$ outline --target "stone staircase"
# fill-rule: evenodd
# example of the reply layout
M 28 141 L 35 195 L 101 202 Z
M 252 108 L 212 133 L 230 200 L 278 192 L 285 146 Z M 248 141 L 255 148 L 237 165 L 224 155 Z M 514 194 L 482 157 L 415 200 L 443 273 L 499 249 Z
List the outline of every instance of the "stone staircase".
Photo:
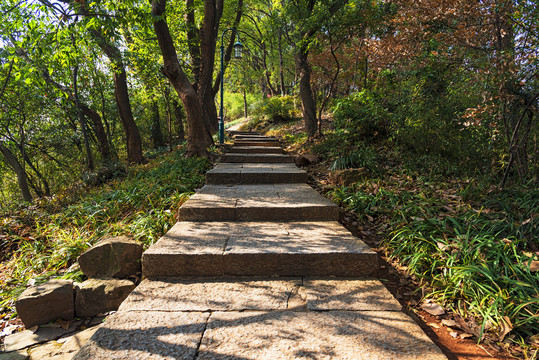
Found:
M 402 312 L 399 304 L 376 277 L 378 269 L 377 254 L 338 223 L 339 208 L 306 185 L 307 174 L 295 166 L 292 158 L 284 153 L 277 139 L 250 133 L 236 133 L 235 141 L 216 167 L 207 173 L 207 184 L 181 207 L 178 223 L 143 254 L 142 265 L 145 279 L 77 354 L 74 359 L 304 359 L 447 359 L 414 321 Z

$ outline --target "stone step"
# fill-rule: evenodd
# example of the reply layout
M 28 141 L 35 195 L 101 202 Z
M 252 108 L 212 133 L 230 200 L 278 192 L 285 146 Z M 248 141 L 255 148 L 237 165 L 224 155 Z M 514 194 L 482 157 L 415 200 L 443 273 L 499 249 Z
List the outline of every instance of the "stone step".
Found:
M 400 305 L 379 282 L 370 280 L 299 278 L 271 279 L 251 278 L 203 280 L 167 279 L 144 280 L 122 305 L 118 312 L 108 318 L 75 356 L 73 360 L 116 359 L 138 359 L 241 360 L 328 359 L 340 360 L 363 359 L 448 360 L 412 319 L 400 311 Z
M 206 173 L 206 184 L 263 184 L 286 183 L 306 183 L 308 179 L 308 175 L 305 171 L 290 163 L 264 164 L 258 164 L 248 163 L 244 164 L 224 163 L 219 163 L 211 170 Z
M 265 184 L 263 185 L 206 185 L 181 206 L 179 213 L 179 219 L 183 221 L 256 221 L 260 220 L 273 221 L 290 221 L 299 220 L 324 221 L 339 220 L 339 207 L 319 194 L 306 184 Z
M 294 159 L 292 156 L 283 154 L 255 154 L 235 153 L 231 152 L 225 154 L 221 156 L 221 163 L 294 163 Z
M 244 135 L 250 136 L 248 135 L 255 136 L 261 136 L 259 133 L 255 132 L 245 131 L 229 130 L 225 130 L 226 133 L 231 136 Z
M 279 146 L 280 147 L 275 146 L 271 147 L 259 146 L 233 146 L 232 150 L 230 151 L 234 153 L 251 154 L 283 154 L 283 149 Z
M 149 278 L 187 276 L 376 276 L 378 271 L 377 254 L 361 241 L 350 234 L 343 226 L 335 222 L 198 222 L 180 221 L 142 255 L 143 275 Z
M 254 146 L 271 147 L 280 147 L 280 143 L 279 142 L 275 142 L 263 141 L 265 142 L 259 141 L 242 140 L 238 141 L 235 141 L 233 145 L 232 144 L 232 148 L 239 147 L 250 147 Z
M 254 134 L 250 135 L 238 135 L 234 136 L 234 139 L 237 140 L 279 140 L 275 137 L 270 137 L 263 135 L 259 135 Z

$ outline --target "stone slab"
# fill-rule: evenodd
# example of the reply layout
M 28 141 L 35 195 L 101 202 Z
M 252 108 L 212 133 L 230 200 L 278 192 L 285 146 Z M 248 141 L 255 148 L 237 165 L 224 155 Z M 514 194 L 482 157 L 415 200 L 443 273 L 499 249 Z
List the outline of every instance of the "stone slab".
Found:
M 376 276 L 378 269 L 377 255 L 365 244 L 353 236 L 337 222 L 192 222 L 184 221 L 177 224 L 143 254 L 143 275 L 147 277 L 178 276 L 275 276 Z
M 4 340 L 4 347 L 5 351 L 14 351 L 26 348 L 36 344 L 42 343 L 57 339 L 67 334 L 75 332 L 77 328 L 81 323 L 81 321 L 75 321 L 70 323 L 68 327 L 65 329 L 59 326 L 40 326 L 36 331 L 26 330 L 7 336 Z
M 139 310 L 152 311 L 212 311 L 275 310 L 286 310 L 291 293 L 301 285 L 301 278 L 275 279 L 245 278 L 223 279 L 213 279 L 209 278 L 191 279 L 163 278 L 161 279 L 143 280 L 124 302 L 118 311 L 134 311 Z
M 351 279 L 327 279 L 305 278 L 304 284 L 307 301 L 307 306 L 309 310 L 318 310 L 322 311 L 333 310 L 362 311 L 399 311 L 403 309 L 400 304 L 384 286 L 379 280 Z
M 116 313 L 107 319 L 107 320 L 73 358 L 73 360 L 117 359 L 128 360 L 138 359 L 153 360 L 190 360 L 195 359 L 198 346 L 203 334 L 209 314 L 200 312 L 182 312 L 131 311 Z
M 17 350 L 19 351 L 15 351 L 4 353 L 5 352 L 0 352 L 0 360 L 24 360 L 28 359 L 28 355 L 26 350 Z
M 272 147 L 250 146 L 234 146 L 231 150 L 231 152 L 235 153 L 250 154 L 283 154 L 283 149 L 280 147 L 275 147 L 277 146 Z
M 234 148 L 239 147 L 253 146 L 264 147 L 280 147 L 280 143 L 276 141 L 263 141 L 242 140 L 238 141 L 235 141 L 233 145 L 231 146 L 229 151 L 233 152 Z
M 221 156 L 221 162 L 224 163 L 294 163 L 294 159 L 291 155 L 277 154 L 247 154 L 231 153 L 227 153 Z
M 262 220 L 269 221 L 294 221 L 298 220 L 325 221 L 337 220 L 339 216 L 339 207 L 319 194 L 307 185 L 297 184 L 290 184 L 236 185 L 206 185 L 186 202 L 182 206 L 179 211 L 179 219 L 183 221 L 256 221 Z
M 273 164 L 244 164 L 222 163 L 216 165 L 214 168 L 206 173 L 206 183 L 215 185 L 222 184 L 261 184 L 284 183 L 306 183 L 308 179 L 308 174 L 291 163 L 279 164 L 281 163 Z
M 211 314 L 200 347 L 197 360 L 240 359 L 274 360 L 297 359 L 325 359 L 370 360 L 374 359 L 427 360 L 448 360 L 412 319 L 400 312 L 352 312 L 348 311 L 304 312 L 287 311 L 257 312 L 245 312 L 215 312 Z

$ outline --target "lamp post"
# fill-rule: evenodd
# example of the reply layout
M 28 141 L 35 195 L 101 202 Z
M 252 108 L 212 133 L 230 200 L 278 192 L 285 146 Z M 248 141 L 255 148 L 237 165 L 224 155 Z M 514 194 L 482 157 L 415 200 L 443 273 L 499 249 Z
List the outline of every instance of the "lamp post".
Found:
M 222 34 L 220 51 L 221 59 L 221 65 L 220 80 L 221 84 L 220 89 L 220 107 L 219 130 L 219 143 L 223 145 L 224 139 L 224 114 L 223 110 L 224 88 L 224 36 L 227 31 L 233 31 L 237 37 L 237 41 L 233 44 L 234 50 L 234 57 L 238 59 L 242 57 L 242 52 L 243 46 L 239 40 L 239 34 L 236 29 L 232 28 L 225 29 Z

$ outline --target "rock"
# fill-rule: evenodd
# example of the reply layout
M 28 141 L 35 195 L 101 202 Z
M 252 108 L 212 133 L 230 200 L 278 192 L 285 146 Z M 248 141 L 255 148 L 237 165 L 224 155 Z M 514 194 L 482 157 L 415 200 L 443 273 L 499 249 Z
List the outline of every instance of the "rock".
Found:
M 295 161 L 296 166 L 301 166 L 308 165 L 309 163 L 307 159 L 302 155 L 299 155 L 294 158 L 294 163 Z
M 63 345 L 58 343 L 54 341 L 43 345 L 37 346 L 29 350 L 28 352 L 30 356 L 30 360 L 58 360 L 62 358 L 61 347 Z
M 101 313 L 116 310 L 123 301 L 135 287 L 134 283 L 128 280 L 112 279 L 89 279 L 78 285 L 76 290 L 75 303 L 75 312 L 78 317 L 85 318 L 91 317 Z
M 26 348 L 38 344 L 57 339 L 67 334 L 74 332 L 81 323 L 80 321 L 75 321 L 70 323 L 68 327 L 62 327 L 61 325 L 51 324 L 54 326 L 43 326 L 34 331 L 30 330 L 27 330 L 7 336 L 4 340 L 5 351 L 13 351 Z
M 299 155 L 294 158 L 294 161 L 297 166 L 301 166 L 318 163 L 320 161 L 318 156 L 313 154 L 306 154 L 302 155 Z
M 369 170 L 362 168 L 357 169 L 346 169 L 340 170 L 330 171 L 329 175 L 329 179 L 332 185 L 337 185 L 348 186 L 354 183 L 356 183 L 370 176 Z
M 27 329 L 36 325 L 44 324 L 57 319 L 69 320 L 73 320 L 74 315 L 73 280 L 49 280 L 48 282 L 26 289 L 17 300 L 15 304 L 17 312 Z
M 125 236 L 120 236 L 102 240 L 81 255 L 78 260 L 81 269 L 84 274 L 90 278 L 106 278 L 110 277 L 123 278 L 135 274 L 141 270 L 140 260 L 142 255 L 143 248 L 137 241 L 130 239 Z
M 303 157 L 307 160 L 309 164 L 315 164 L 319 162 L 320 161 L 318 156 L 313 154 L 304 154 Z
M 0 353 L 0 360 L 23 360 L 28 359 L 28 356 L 26 350 L 20 350 L 16 351 L 3 353 Z
M 98 329 L 98 325 L 93 327 L 89 328 L 78 333 L 72 336 L 62 345 L 61 350 L 62 354 L 65 356 L 69 354 L 73 355 L 82 348 L 82 347 L 92 336 Z

